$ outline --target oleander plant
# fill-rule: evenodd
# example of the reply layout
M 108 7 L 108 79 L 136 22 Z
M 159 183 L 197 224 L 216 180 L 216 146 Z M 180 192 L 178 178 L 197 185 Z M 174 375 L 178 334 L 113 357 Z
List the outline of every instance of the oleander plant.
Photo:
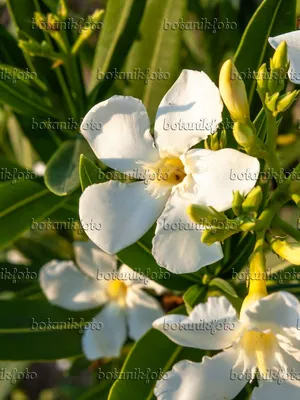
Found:
M 0 392 L 0 400 L 231 400 L 300 399 L 300 115 L 299 111 L 300 59 L 300 34 L 297 17 L 300 6 L 295 0 L 236 1 L 230 0 L 94 0 L 83 2 L 72 0 L 5 0 L 0 2 Z

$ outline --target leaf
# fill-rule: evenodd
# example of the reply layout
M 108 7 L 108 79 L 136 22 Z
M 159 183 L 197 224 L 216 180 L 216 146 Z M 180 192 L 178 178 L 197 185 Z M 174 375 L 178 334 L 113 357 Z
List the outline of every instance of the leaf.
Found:
M 209 282 L 209 286 L 211 287 L 214 286 L 219 288 L 224 292 L 228 294 L 233 297 L 237 298 L 238 296 L 235 290 L 231 285 L 230 283 L 221 278 L 214 278 Z
M 88 154 L 93 158 L 93 154 L 87 142 L 82 138 L 78 138 L 75 140 L 71 140 L 64 142 L 62 146 L 56 151 L 48 162 L 45 174 L 45 183 L 49 190 L 59 196 L 64 196 L 70 194 L 80 186 L 79 173 L 79 162 L 81 154 Z
M 125 94 L 138 98 L 142 100 L 148 112 L 150 119 L 154 117 L 158 106 L 162 98 L 178 76 L 179 68 L 179 53 L 182 33 L 180 29 L 174 30 L 165 28 L 165 24 L 170 21 L 179 21 L 184 16 L 186 4 L 186 0 L 167 0 L 163 2 L 159 0 L 148 1 L 141 24 L 140 31 L 141 37 L 135 41 L 128 55 L 127 61 L 124 70 L 131 73 L 136 69 L 146 73 L 149 68 L 149 81 L 140 78 L 128 81 L 128 86 L 125 90 Z
M 268 42 L 268 37 L 294 30 L 296 21 L 296 0 L 264 0 L 253 15 L 244 33 L 234 58 L 234 62 L 242 77 L 248 70 L 251 74 L 250 79 L 244 79 L 250 103 L 252 102 L 256 84 L 256 80 L 254 79 L 253 72 L 257 72 L 259 68 L 264 62 L 268 60 L 267 53 L 271 51 Z
M 155 399 L 153 392 L 156 381 L 162 377 L 164 373 L 170 370 L 174 364 L 181 360 L 186 359 L 193 361 L 200 361 L 205 353 L 201 350 L 189 348 L 184 348 L 174 343 L 159 331 L 151 329 L 138 341 L 134 345 L 123 366 L 120 377 L 129 376 L 135 371 L 139 371 L 141 377 L 138 379 L 118 379 L 112 386 L 108 400 L 132 399 L 133 400 L 150 400 Z M 172 314 L 186 314 L 183 306 L 172 311 Z M 148 374 L 148 380 L 145 379 Z
M 38 116 L 46 118 L 52 117 L 56 119 L 61 116 L 59 110 L 55 110 L 48 106 L 46 98 L 38 94 L 26 84 L 22 80 L 18 80 L 14 83 L 9 79 L 7 80 L 0 80 L 0 103 L 5 105 L 6 104 L 13 108 L 13 110 L 25 116 L 32 115 Z
M 0 229 L 0 249 L 4 248 L 14 241 L 31 227 L 32 221 L 41 221 L 61 206 L 65 200 L 63 200 L 54 195 L 41 185 L 30 180 L 21 180 L 13 184 L 10 182 L 5 182 L 0 184 L 0 216 L 1 220 Z
M 5 29 L 4 25 L 0 25 L 0 61 L 3 63 L 9 64 L 17 66 L 21 68 L 26 68 L 27 65 L 22 52 L 18 46 L 16 39 Z
M 43 36 L 42 32 L 35 24 L 33 20 L 34 12 L 36 11 L 35 4 L 34 0 L 23 0 L 20 2 L 17 0 L 7 0 L 7 5 L 11 16 L 18 29 L 24 32 L 31 37 L 37 40 L 42 40 Z
M 103 173 L 101 169 L 96 166 L 92 161 L 83 155 L 82 154 L 80 158 L 79 169 L 80 181 L 82 189 L 83 190 L 87 187 L 94 183 L 102 183 L 106 181 L 106 180 Z
M 204 300 L 206 293 L 206 289 L 205 287 L 198 284 L 196 284 L 188 288 L 188 290 L 184 293 L 183 297 L 184 303 L 186 307 L 188 313 L 192 313 L 191 312 L 195 306 L 196 305 Z
M 102 31 L 97 44 L 93 65 L 92 74 L 90 82 L 90 91 L 92 91 L 90 99 L 90 107 L 99 100 L 99 93 L 103 95 L 113 83 L 113 79 L 98 81 L 99 72 L 104 73 L 111 72 L 121 67 L 127 55 L 131 45 L 139 29 L 139 22 L 142 16 L 146 2 L 146 0 L 141 0 L 137 1 L 131 0 L 109 0 L 106 8 Z
M 83 312 L 71 312 L 52 305 L 47 300 L 0 300 L 0 307 L 1 316 L 0 327 L 0 339 L 3 346 L 0 355 L 1 360 L 50 360 L 75 356 L 81 353 L 81 336 L 83 329 L 80 328 L 84 322 L 90 321 L 97 313 L 97 309 Z

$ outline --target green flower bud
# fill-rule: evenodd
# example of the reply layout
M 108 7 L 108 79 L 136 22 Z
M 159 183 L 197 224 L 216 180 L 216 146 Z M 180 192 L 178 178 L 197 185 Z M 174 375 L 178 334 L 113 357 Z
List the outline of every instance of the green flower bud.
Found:
M 47 19 L 45 15 L 42 13 L 37 11 L 35 12 L 34 13 L 34 19 L 36 24 L 41 30 L 45 30 L 47 26 Z
M 296 90 L 287 93 L 278 100 L 277 105 L 277 112 L 283 112 L 287 110 L 294 102 L 299 92 Z
M 279 92 L 277 92 L 271 95 L 268 93 L 266 94 L 265 99 L 265 104 L 270 111 L 275 112 L 277 107 L 277 101 L 279 97 Z
M 59 0 L 59 4 L 58 6 L 57 13 L 63 21 L 64 20 L 67 18 L 68 11 L 67 6 L 65 0 Z
M 270 77 L 268 84 L 268 88 L 270 93 L 272 94 L 276 92 L 280 92 L 283 90 L 285 82 L 286 74 L 289 68 L 289 64 L 287 54 L 287 44 L 283 40 L 277 48 L 274 54 L 272 59 L 270 61 L 271 72 Z
M 294 201 L 298 208 L 300 208 L 300 195 L 298 194 L 292 194 L 291 197 L 293 201 Z
M 265 63 L 259 68 L 257 76 L 257 91 L 259 94 L 262 100 L 263 102 L 268 91 L 268 77 L 269 79 L 266 63 Z
M 233 127 L 233 134 L 235 138 L 235 139 L 239 145 L 246 148 L 250 147 L 254 144 L 255 140 L 255 136 L 252 130 L 249 125 L 246 125 L 242 123 L 238 122 L 236 122 Z
M 227 133 L 225 129 L 224 128 L 221 132 L 219 143 L 220 144 L 220 148 L 222 149 L 227 147 Z
M 233 121 L 237 121 L 247 123 L 250 118 L 250 111 L 245 86 L 236 68 L 231 60 L 227 60 L 223 65 L 220 72 L 219 81 L 219 89 L 224 102 L 230 114 Z
M 233 191 L 233 196 L 232 209 L 235 215 L 238 216 L 240 215 L 242 207 L 242 204 L 244 200 L 244 196 L 240 194 L 240 192 L 239 191 L 235 191 L 234 193 Z
M 244 201 L 242 205 L 243 211 L 246 213 L 256 212 L 258 209 L 262 201 L 263 197 L 262 188 L 259 186 L 255 186 L 249 193 Z
M 272 59 L 271 58 L 270 63 L 271 69 L 283 69 L 288 70 L 288 64 L 289 66 L 288 60 L 287 43 L 283 40 L 276 49 Z
M 271 249 L 282 258 L 290 262 L 291 264 L 296 265 L 300 265 L 300 243 L 296 242 L 294 242 L 290 243 L 285 240 L 278 239 L 274 238 L 271 242 Z
M 215 133 L 211 135 L 210 136 L 210 146 L 211 150 L 215 151 L 220 150 L 220 146 L 218 136 L 218 132 Z
M 223 243 L 226 239 L 230 237 L 240 231 L 237 229 L 223 229 L 210 227 L 210 229 L 206 230 L 203 231 L 201 237 L 201 242 L 210 245 L 216 242 L 221 242 Z
M 195 204 L 192 204 L 187 207 L 187 213 L 192 220 L 197 223 L 204 226 L 215 226 L 219 223 L 221 222 L 223 223 L 227 222 L 227 218 L 225 214 L 217 211 L 212 207 L 208 206 Z

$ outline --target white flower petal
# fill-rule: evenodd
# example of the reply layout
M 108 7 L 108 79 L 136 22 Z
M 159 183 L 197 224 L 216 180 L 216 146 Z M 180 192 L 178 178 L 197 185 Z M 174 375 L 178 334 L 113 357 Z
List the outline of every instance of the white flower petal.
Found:
M 122 172 L 131 172 L 137 168 L 136 161 L 142 160 L 149 162 L 156 162 L 159 158 L 158 152 L 154 145 L 154 142 L 149 131 L 150 124 L 148 115 L 144 106 L 141 101 L 132 97 L 114 96 L 109 99 L 102 102 L 96 105 L 88 112 L 83 121 L 81 127 L 81 132 L 90 145 L 97 157 L 107 165 L 112 168 Z
M 223 295 L 222 297 L 209 297 L 206 303 L 197 305 L 189 316 L 179 315 L 173 314 L 167 315 L 157 320 L 153 323 L 153 327 L 159 330 L 176 343 L 182 346 L 210 350 L 217 350 L 226 348 L 232 345 L 236 337 L 236 333 L 240 326 L 235 309 Z
M 271 329 L 271 326 L 274 331 L 279 330 L 282 328 L 293 328 L 297 327 L 297 321 L 299 320 L 300 310 L 300 304 L 297 298 L 288 292 L 280 291 L 265 297 L 251 304 L 245 311 L 245 319 L 251 324 L 262 330 Z
M 101 312 L 93 318 L 94 326 L 90 325 L 88 329 L 84 333 L 82 339 L 82 345 L 85 356 L 90 360 L 106 357 L 117 357 L 120 355 L 122 347 L 126 339 L 127 334 L 126 329 L 126 318 L 125 311 L 114 302 L 111 302 L 105 306 Z M 99 327 L 102 329 L 97 329 Z
M 277 48 L 282 41 L 286 41 L 288 50 L 288 58 L 290 62 L 290 66 L 288 74 L 291 81 L 296 84 L 300 84 L 300 30 L 295 31 L 279 35 L 275 37 L 270 37 L 269 40 L 270 45 L 275 49 Z
M 139 273 L 131 268 L 124 264 L 123 263 L 119 269 L 118 274 L 119 279 L 123 281 L 127 286 L 131 286 L 134 285 L 135 287 L 148 289 L 152 289 L 157 295 L 161 295 L 167 291 L 169 289 L 167 289 L 161 285 L 150 279 L 144 274 L 143 273 Z
M 285 352 L 291 356 L 300 363 L 300 333 L 299 326 L 298 326 L 294 328 L 284 328 L 282 333 L 276 335 L 278 340 L 279 345 Z M 298 323 L 300 323 L 300 319 L 299 318 Z M 300 369 L 300 365 L 299 363 L 299 367 Z
M 197 185 L 195 188 L 197 201 L 201 204 L 205 204 L 213 207 L 219 211 L 224 211 L 232 207 L 233 191 L 239 190 L 241 194 L 245 195 L 254 187 L 259 176 L 260 166 L 259 161 L 255 158 L 230 148 L 226 148 L 218 151 L 214 151 L 202 149 L 196 149 L 188 151 L 182 161 L 191 173 Z
M 163 315 L 163 310 L 160 305 L 158 301 L 146 293 L 141 289 L 134 287 L 128 288 L 126 299 L 129 335 L 132 339 L 137 340 L 148 330 L 152 327 L 153 321 Z
M 99 272 L 103 274 L 110 273 L 116 270 L 117 266 L 117 262 L 116 257 L 106 253 L 101 250 L 96 244 L 91 241 L 84 242 L 82 241 L 74 241 L 73 245 L 75 256 L 76 261 L 79 268 L 86 274 L 92 278 L 96 279 L 99 274 L 97 273 Z
M 247 382 L 242 379 L 232 379 L 232 370 L 238 356 L 236 350 L 231 350 L 220 353 L 211 358 L 205 356 L 201 363 L 195 363 L 188 361 L 182 361 L 174 365 L 172 371 L 167 372 L 162 379 L 157 382 L 154 393 L 159 400 L 215 400 L 234 399 L 237 394 L 241 391 Z M 234 372 L 241 374 L 242 370 L 237 371 L 235 368 Z
M 291 382 L 287 381 L 279 383 L 275 381 L 268 381 L 259 387 L 255 387 L 252 393 L 251 400 L 265 400 L 269 399 L 276 400 L 281 400 L 285 399 L 292 400 L 299 400 L 300 392 L 300 388 L 292 384 Z
M 181 155 L 188 149 L 202 140 L 206 139 L 207 136 L 216 131 L 218 125 L 222 120 L 222 112 L 223 106 L 218 89 L 208 76 L 203 72 L 188 70 L 183 70 L 177 80 L 164 97 L 159 106 L 156 117 L 155 128 L 155 137 L 161 156 L 164 157 L 169 154 L 177 156 Z M 182 126 L 178 126 L 181 122 Z
M 43 292 L 49 301 L 53 304 L 69 310 L 84 310 L 99 306 L 107 301 L 107 297 L 105 291 L 103 291 L 96 279 L 92 279 L 84 275 L 81 271 L 77 269 L 72 261 L 58 261 L 54 260 L 42 267 L 40 271 L 39 278 L 40 284 Z
M 148 231 L 162 211 L 168 198 L 165 196 L 156 199 L 146 190 L 143 182 L 136 182 L 126 184 L 114 181 L 110 181 L 102 184 L 97 184 L 87 187 L 81 196 L 79 206 L 79 214 L 87 235 L 95 243 L 102 249 L 108 253 L 113 254 L 137 241 L 140 237 Z
M 202 232 L 201 227 L 194 223 L 189 218 L 186 212 L 187 207 L 192 201 L 185 199 L 181 196 L 180 191 L 176 190 L 171 196 L 163 212 L 157 222 L 152 251 L 154 257 L 158 264 L 164 267 L 169 271 L 178 274 L 195 272 L 204 266 L 209 265 L 223 258 L 222 248 L 220 243 L 215 243 L 209 246 L 201 242 L 201 236 Z

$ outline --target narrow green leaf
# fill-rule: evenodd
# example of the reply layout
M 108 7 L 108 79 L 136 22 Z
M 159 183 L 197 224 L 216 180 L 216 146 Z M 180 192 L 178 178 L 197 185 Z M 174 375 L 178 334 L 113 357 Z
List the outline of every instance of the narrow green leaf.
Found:
M 204 300 L 206 292 L 206 288 L 205 287 L 198 284 L 196 284 L 188 288 L 188 290 L 184 293 L 183 298 L 186 308 L 188 313 L 192 313 L 191 312 L 196 305 Z
M 48 301 L 42 300 L 18 300 L 0 301 L 0 311 L 2 317 L 0 323 L 0 339 L 3 346 L 1 351 L 0 360 L 50 360 L 75 356 L 81 354 L 81 335 L 83 331 L 82 325 L 88 322 L 97 314 L 98 310 L 96 309 L 84 312 L 73 312 L 64 310 L 58 307 L 52 306 Z
M 161 100 L 178 76 L 179 70 L 179 54 L 182 30 L 174 30 L 168 29 L 164 26 L 169 22 L 179 21 L 184 15 L 186 4 L 186 0 L 167 0 L 163 2 L 159 0 L 148 1 L 143 17 L 140 28 L 141 36 L 134 43 L 128 55 L 124 71 L 132 72 L 136 69 L 140 69 L 140 71 L 146 73 L 146 79 L 140 79 L 130 80 L 125 90 L 125 94 L 141 99 L 146 107 L 150 118 L 154 117 L 158 106 Z M 149 71 L 147 78 L 147 68 Z
M 33 220 L 37 221 L 41 221 L 61 206 L 65 200 L 62 199 L 54 195 L 41 185 L 33 181 L 27 180 L 17 181 L 14 185 L 10 182 L 5 182 L 0 184 L 0 218 L 1 222 L 0 227 L 0 249 L 4 248 L 14 241 L 25 232 L 30 229 Z
M 233 297 L 237 298 L 238 296 L 235 290 L 231 285 L 230 283 L 221 278 L 214 278 L 209 282 L 209 286 L 211 287 L 213 286 L 217 287 L 226 293 Z
M 120 69 L 127 55 L 133 41 L 138 32 L 139 26 L 139 21 L 141 20 L 146 2 L 146 0 L 141 0 L 137 1 L 131 0 L 109 0 L 106 7 L 103 28 L 99 38 L 94 59 L 91 79 L 90 84 L 91 97 L 90 99 L 91 105 L 95 104 L 99 98 L 99 93 L 102 94 L 112 85 L 114 79 L 102 80 L 99 81 L 99 73 L 114 72 L 114 69 Z

